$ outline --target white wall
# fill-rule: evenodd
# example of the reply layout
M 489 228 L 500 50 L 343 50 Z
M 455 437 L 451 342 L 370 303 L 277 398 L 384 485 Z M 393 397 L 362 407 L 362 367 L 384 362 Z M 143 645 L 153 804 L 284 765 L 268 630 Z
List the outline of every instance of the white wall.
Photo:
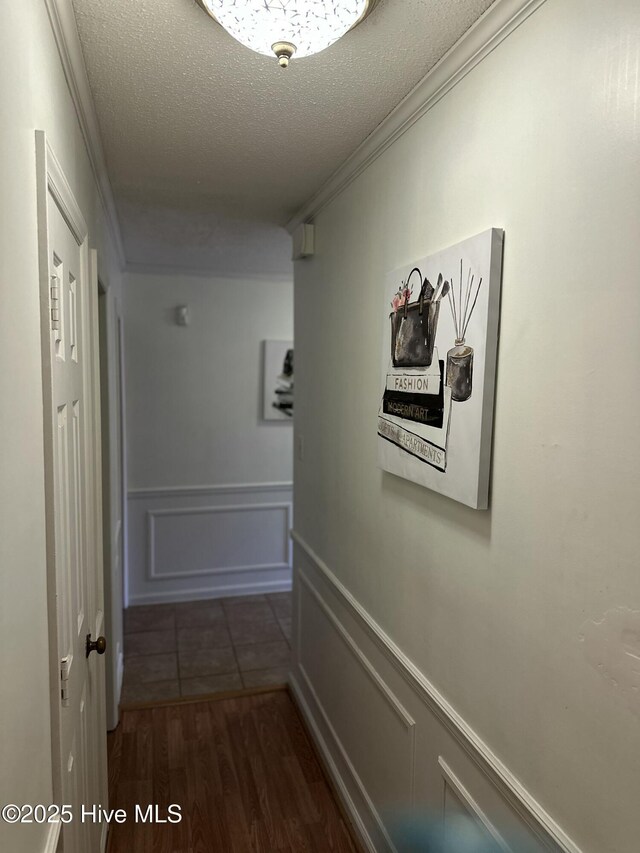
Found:
M 118 267 L 107 237 L 97 191 L 49 25 L 45 4 L 39 0 L 24 0 L 18 4 L 3 4 L 0 31 L 0 113 L 3 119 L 0 140 L 0 255 L 2 259 L 2 310 L 0 314 L 0 346 L 4 368 L 0 375 L 0 437 L 2 442 L 0 484 L 0 710 L 0 803 L 51 803 L 52 786 L 46 581 L 43 461 L 43 426 L 35 151 L 35 129 L 44 130 L 66 174 L 90 228 L 89 246 L 98 248 L 102 278 L 114 288 L 120 287 Z M 0 822 L 0 848 L 22 853 L 43 850 L 49 827 L 35 824 L 17 827 Z
M 596 853 L 635 853 L 640 833 L 638 747 L 640 706 L 633 691 L 632 657 L 640 636 L 640 543 L 639 349 L 640 190 L 640 5 L 634 0 L 547 0 L 315 217 L 317 256 L 296 264 L 296 442 L 302 437 L 304 458 L 295 462 L 295 526 L 302 541 L 295 554 L 298 632 L 294 683 L 347 791 L 379 850 L 388 848 L 374 811 L 389 831 L 388 810 L 399 806 L 441 812 L 444 787 L 440 754 L 499 827 L 510 823 L 500 802 L 531 802 L 539 818 L 544 809 L 574 841 L 559 848 Z M 386 272 L 493 226 L 506 229 L 490 511 L 477 512 L 380 470 L 376 466 L 376 416 L 379 403 L 382 288 Z M 454 740 L 480 763 L 456 755 Z M 510 780 L 501 790 L 496 775 Z
M 189 274 L 136 274 L 127 274 L 124 304 L 129 485 L 129 603 L 184 599 L 283 588 L 290 584 L 288 521 L 292 481 L 292 423 L 261 421 L 261 381 L 262 341 L 269 339 L 293 339 L 293 288 L 291 280 L 214 278 Z M 177 305 L 188 305 L 191 324 L 178 327 L 173 316 Z

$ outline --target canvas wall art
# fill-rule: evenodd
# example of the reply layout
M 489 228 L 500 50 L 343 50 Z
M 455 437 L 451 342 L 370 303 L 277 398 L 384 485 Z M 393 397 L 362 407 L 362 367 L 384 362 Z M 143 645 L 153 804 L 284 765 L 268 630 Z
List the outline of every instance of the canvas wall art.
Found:
M 293 358 L 294 350 L 292 341 L 279 341 L 272 340 L 263 342 L 263 420 L 280 420 L 291 421 L 293 417 L 294 367 Z
M 394 271 L 385 279 L 383 351 L 381 400 L 378 416 L 378 447 L 380 467 L 477 509 L 487 509 L 500 299 L 503 231 L 494 228 Z

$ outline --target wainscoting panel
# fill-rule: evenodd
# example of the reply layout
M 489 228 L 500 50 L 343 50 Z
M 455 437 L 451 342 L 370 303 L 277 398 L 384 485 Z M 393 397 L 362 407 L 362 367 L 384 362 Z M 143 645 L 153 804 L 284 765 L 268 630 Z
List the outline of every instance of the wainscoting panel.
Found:
M 334 616 L 330 607 L 305 576 L 301 574 L 299 634 L 301 640 L 299 669 L 305 686 L 314 697 L 325 722 L 332 726 L 335 738 L 343 755 L 347 755 L 357 773 L 357 784 L 361 793 L 369 798 L 378 825 L 383 826 L 382 814 L 413 802 L 415 738 L 415 722 L 343 626 Z M 353 708 L 368 708 L 367 714 L 351 714 Z M 384 741 L 379 740 L 381 727 L 385 733 Z M 350 744 L 348 754 L 344 744 Z
M 294 646 L 290 685 L 365 848 L 376 853 L 407 849 L 421 849 L 429 832 L 444 832 L 452 839 L 459 831 L 468 843 L 465 848 L 500 853 L 582 853 L 559 825 L 389 637 L 300 536 L 294 532 Z M 458 851 L 460 844 L 452 842 L 451 851 Z
M 268 483 L 201 487 L 133 490 L 128 493 L 129 553 L 129 603 L 133 605 L 287 590 L 291 587 L 291 547 L 289 536 L 292 520 L 292 485 L 288 483 Z
M 443 791 L 443 820 L 445 836 L 453 840 L 463 832 L 465 840 L 470 846 L 482 850 L 488 848 L 500 853 L 509 853 L 509 848 L 500 834 L 441 756 L 438 762 L 440 766 L 444 782 Z
M 289 565 L 289 545 L 290 503 L 259 504 L 152 510 L 147 511 L 148 533 L 148 580 L 162 580 L 270 569 L 287 569 Z

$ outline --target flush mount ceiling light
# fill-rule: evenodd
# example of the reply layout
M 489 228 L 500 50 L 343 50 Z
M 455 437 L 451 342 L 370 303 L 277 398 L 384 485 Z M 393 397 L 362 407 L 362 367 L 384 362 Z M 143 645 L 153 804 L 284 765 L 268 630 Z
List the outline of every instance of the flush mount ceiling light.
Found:
M 365 18 L 380 0 L 198 0 L 199 4 L 238 41 L 250 49 L 268 56 L 276 56 L 281 67 L 287 68 L 292 55 L 301 58 L 320 52 L 338 40 Z

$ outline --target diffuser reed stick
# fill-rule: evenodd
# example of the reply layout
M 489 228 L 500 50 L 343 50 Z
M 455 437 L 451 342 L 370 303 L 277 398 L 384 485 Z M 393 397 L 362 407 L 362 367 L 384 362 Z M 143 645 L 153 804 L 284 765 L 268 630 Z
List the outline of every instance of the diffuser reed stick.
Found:
M 474 291 L 475 275 L 469 269 L 463 297 L 463 262 L 461 258 L 460 265 L 460 275 L 458 291 L 456 295 L 456 288 L 452 287 L 448 294 L 453 318 L 457 344 L 464 343 L 468 326 L 477 302 L 483 280 L 481 276 Z

